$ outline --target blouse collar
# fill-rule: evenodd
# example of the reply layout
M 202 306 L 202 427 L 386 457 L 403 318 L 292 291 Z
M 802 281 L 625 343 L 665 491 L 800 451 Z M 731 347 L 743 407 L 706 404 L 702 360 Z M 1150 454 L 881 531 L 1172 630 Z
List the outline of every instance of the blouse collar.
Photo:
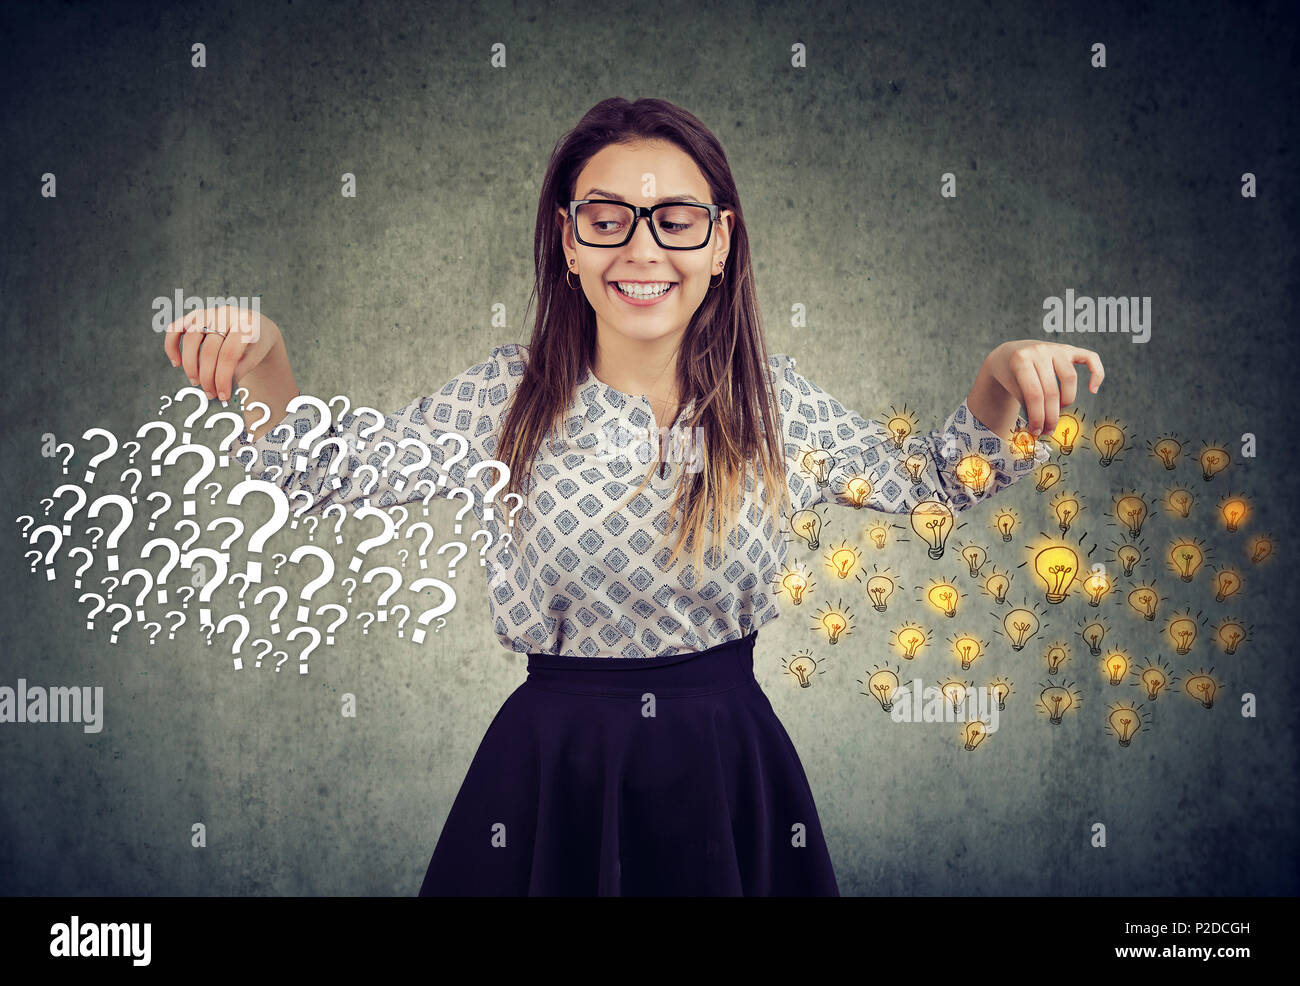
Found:
M 611 414 L 627 413 L 639 408 L 645 413 L 644 427 L 649 427 L 655 416 L 648 397 L 644 395 L 631 395 L 615 389 L 596 378 L 589 366 L 576 386 L 574 397 L 570 405 L 570 415 L 578 415 L 593 423 L 597 422 Z M 684 422 L 695 409 L 696 402 L 693 398 L 680 409 L 676 423 Z

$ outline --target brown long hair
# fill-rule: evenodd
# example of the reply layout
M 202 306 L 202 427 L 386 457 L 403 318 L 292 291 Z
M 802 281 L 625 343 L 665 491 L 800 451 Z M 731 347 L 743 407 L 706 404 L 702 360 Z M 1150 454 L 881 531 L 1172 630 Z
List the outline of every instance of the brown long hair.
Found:
M 779 529 L 790 504 L 784 469 L 784 452 L 755 292 L 747 232 L 735 184 L 719 140 L 691 113 L 665 100 L 608 98 L 597 104 L 555 146 L 540 193 L 534 243 L 536 278 L 529 305 L 540 299 L 528 349 L 527 366 L 502 423 L 495 457 L 508 465 L 511 475 L 504 492 L 522 492 L 527 503 L 533 461 L 544 440 L 561 452 L 565 441 L 558 434 L 576 387 L 595 362 L 596 316 L 584 292 L 568 289 L 556 207 L 567 213 L 578 175 L 593 156 L 607 145 L 645 140 L 670 141 L 692 157 L 706 179 L 714 204 L 735 214 L 722 282 L 708 291 L 685 330 L 678 356 L 676 381 L 682 406 L 695 399 L 694 413 L 682 425 L 701 428 L 701 469 L 683 472 L 669 513 L 677 536 L 663 569 L 669 570 L 684 548 L 691 549 L 696 574 L 703 575 L 703 528 L 712 527 L 715 566 L 722 563 L 728 532 L 743 505 L 748 465 L 756 465 L 755 492 L 773 512 L 773 530 Z M 641 492 L 650 476 L 648 472 L 623 506 Z

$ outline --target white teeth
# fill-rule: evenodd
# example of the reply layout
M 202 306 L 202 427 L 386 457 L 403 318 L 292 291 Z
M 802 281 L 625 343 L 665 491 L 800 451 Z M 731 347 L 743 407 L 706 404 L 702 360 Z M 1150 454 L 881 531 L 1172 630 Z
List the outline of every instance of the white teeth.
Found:
M 618 290 L 627 295 L 640 299 L 646 299 L 660 296 L 666 293 L 673 285 L 669 282 L 664 282 L 657 284 L 644 284 L 628 285 L 618 282 L 614 282 Z

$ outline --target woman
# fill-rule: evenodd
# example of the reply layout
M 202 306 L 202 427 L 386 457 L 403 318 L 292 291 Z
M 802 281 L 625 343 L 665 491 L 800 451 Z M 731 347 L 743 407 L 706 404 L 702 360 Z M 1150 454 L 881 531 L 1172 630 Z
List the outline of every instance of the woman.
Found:
M 1021 402 L 1035 438 L 1075 399 L 1075 362 L 1089 362 L 1096 392 L 1102 366 L 1090 350 L 1030 341 L 1003 344 L 986 357 L 968 397 L 939 431 L 897 447 L 883 427 L 846 409 L 797 372 L 793 358 L 766 353 L 755 297 L 746 228 L 732 175 L 719 142 L 693 115 L 665 101 L 609 99 L 595 106 L 555 148 L 542 189 L 535 234 L 537 314 L 529 346 L 503 345 L 442 387 L 376 424 L 374 415 L 348 416 L 316 440 L 345 437 L 351 454 L 335 466 L 336 446 L 325 446 L 302 472 L 271 435 L 296 391 L 279 328 L 264 317 L 242 313 L 241 332 L 207 332 L 221 312 L 191 312 L 167 334 L 167 354 L 207 393 L 226 399 L 240 385 L 272 413 L 246 411 L 259 461 L 252 475 L 314 494 L 313 512 L 335 503 L 386 507 L 427 497 L 421 478 L 439 479 L 438 496 L 466 486 L 481 525 L 493 535 L 488 569 L 494 625 L 503 645 L 528 655 L 528 678 L 503 704 L 477 751 L 429 863 L 421 895 L 839 895 L 811 791 L 796 751 L 752 673 L 757 628 L 777 616 L 774 581 L 787 552 L 780 525 L 792 512 L 828 502 L 900 513 L 931 497 L 962 510 L 1023 476 L 1048 454 L 1044 442 L 1031 459 L 1011 454 Z M 978 498 L 958 480 L 954 466 L 971 451 L 989 460 L 992 476 Z M 509 484 L 483 503 L 499 469 L 469 470 L 490 458 L 509 466 Z M 929 453 L 916 480 L 903 464 L 919 450 Z M 399 479 L 426 447 L 433 456 L 427 468 Z M 291 422 L 294 436 L 305 435 L 317 419 L 308 413 Z M 415 438 L 396 454 L 375 445 Z M 509 491 L 524 493 L 523 508 L 509 511 Z

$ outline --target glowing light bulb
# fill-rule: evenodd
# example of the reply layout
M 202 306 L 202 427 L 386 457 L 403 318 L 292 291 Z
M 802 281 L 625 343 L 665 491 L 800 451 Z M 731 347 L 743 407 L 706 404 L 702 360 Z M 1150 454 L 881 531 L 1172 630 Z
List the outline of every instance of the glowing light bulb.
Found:
M 931 460 L 925 453 L 915 452 L 906 457 L 903 462 L 903 468 L 913 483 L 919 482 L 922 471 L 929 465 Z
M 1046 689 L 1041 693 L 1040 701 L 1049 714 L 1049 719 L 1052 724 L 1057 725 L 1061 724 L 1063 714 L 1073 705 L 1073 698 L 1067 689 L 1059 686 L 1054 686 Z
M 1179 573 L 1181 580 L 1185 582 L 1191 582 L 1195 573 L 1203 561 L 1203 553 L 1194 543 L 1187 541 L 1178 541 L 1171 547 L 1170 558 Z
M 978 577 L 979 568 L 986 559 L 986 553 L 979 545 L 969 545 L 962 549 L 961 555 L 968 563 L 971 577 Z
M 845 579 L 852 571 L 856 563 L 856 554 L 851 548 L 843 547 L 832 552 L 831 563 L 833 568 L 840 579 Z
M 1245 629 L 1241 624 L 1234 621 L 1226 621 L 1218 628 L 1217 635 L 1227 654 L 1234 654 L 1238 645 L 1245 636 Z
M 1216 601 L 1221 602 L 1225 601 L 1227 597 L 1235 594 L 1241 588 L 1241 580 L 1234 571 L 1224 570 L 1218 573 L 1216 580 Z
M 1109 675 L 1109 682 L 1112 686 L 1121 684 L 1123 678 L 1129 667 L 1129 660 L 1122 652 L 1114 651 L 1106 657 L 1105 668 Z
M 1117 551 L 1117 557 L 1121 564 L 1126 577 L 1131 576 L 1136 565 L 1140 560 L 1141 556 L 1138 549 L 1127 544 L 1120 547 Z
M 1141 682 L 1146 691 L 1148 699 L 1155 701 L 1160 691 L 1168 684 L 1167 676 L 1160 668 L 1152 666 L 1143 670 L 1141 677 Z
M 800 573 L 795 571 L 789 573 L 782 578 L 782 586 L 789 594 L 795 605 L 800 605 L 808 584 L 806 578 Z
M 973 661 L 979 657 L 981 652 L 980 644 L 973 636 L 963 635 L 954 642 L 954 648 L 961 661 L 962 670 L 969 670 Z
M 887 712 L 891 710 L 893 701 L 900 687 L 899 679 L 894 672 L 886 669 L 875 672 L 869 677 L 868 688 L 870 692 L 880 703 L 882 709 Z
M 987 734 L 987 727 L 981 720 L 972 720 L 964 724 L 962 731 L 965 751 L 972 751 L 981 743 Z
M 821 621 L 822 626 L 829 635 L 829 642 L 832 646 L 837 643 L 841 634 L 847 626 L 847 622 L 840 612 L 832 610 L 824 615 Z
M 1185 655 L 1189 653 L 1197 635 L 1197 626 L 1194 620 L 1186 618 L 1172 620 L 1167 631 L 1169 636 L 1175 645 L 1178 654 Z
M 797 511 L 793 514 L 790 521 L 793 532 L 801 538 L 810 549 L 815 550 L 819 548 L 819 535 L 821 528 L 821 519 L 815 511 L 809 509 Z
M 1021 459 L 1029 460 L 1035 457 L 1037 441 L 1033 435 L 1026 429 L 1020 429 L 1013 434 L 1010 444 L 1013 449 Z
M 918 649 L 926 640 L 925 634 L 917 628 L 910 627 L 905 629 L 898 634 L 898 640 L 904 651 L 904 656 L 908 659 L 915 659 Z
M 1067 498 L 1058 502 L 1055 506 L 1055 511 L 1062 534 L 1068 532 L 1071 522 L 1080 509 L 1077 499 Z
M 1082 633 L 1083 639 L 1089 644 L 1090 652 L 1093 656 L 1099 656 L 1101 652 L 1100 647 L 1100 643 L 1104 636 L 1105 631 L 1103 626 L 1099 623 L 1091 623 L 1086 626 Z
M 816 666 L 816 662 L 809 657 L 801 655 L 789 663 L 789 670 L 797 677 L 800 687 L 810 687 L 811 681 L 810 677 Z
M 1078 420 L 1073 414 L 1061 414 L 1051 437 L 1058 445 L 1063 454 L 1068 455 L 1072 453 L 1080 428 Z
M 1140 496 L 1134 495 L 1126 495 L 1117 502 L 1115 510 L 1116 516 L 1120 523 L 1127 527 L 1130 537 L 1135 539 L 1140 536 L 1142 524 L 1147 516 L 1147 507 L 1144 500 Z
M 996 518 L 995 525 L 1001 534 L 1004 542 L 1008 542 L 1012 540 L 1012 533 L 1016 524 L 1015 516 L 1010 513 L 1005 511 L 999 513 Z
M 847 481 L 845 492 L 855 508 L 861 508 L 873 490 L 872 485 L 867 478 L 860 476 L 854 476 Z
M 1133 736 L 1140 727 L 1140 720 L 1136 711 L 1131 708 L 1122 706 L 1115 709 L 1107 719 L 1119 738 L 1119 746 L 1128 747 Z
M 1118 427 L 1112 424 L 1103 424 L 1094 431 L 1094 445 L 1100 454 L 1100 464 L 1107 467 L 1124 447 L 1125 439 L 1123 431 Z
M 939 691 L 947 698 L 952 705 L 955 713 L 959 711 L 966 698 L 967 692 L 966 686 L 962 682 L 950 681 L 944 684 Z
M 1110 591 L 1112 584 L 1108 575 L 1103 572 L 1094 572 L 1084 583 L 1084 587 L 1089 597 L 1089 605 L 1096 607 L 1100 605 L 1100 600 Z
M 1239 498 L 1233 498 L 1223 504 L 1221 511 L 1225 519 L 1228 532 L 1234 532 L 1238 529 L 1238 525 L 1245 515 L 1247 507 L 1245 501 Z
M 1064 545 L 1057 545 L 1042 550 L 1034 558 L 1034 570 L 1046 586 L 1046 598 L 1051 603 L 1059 603 L 1065 599 L 1076 576 L 1078 568 L 1078 556 L 1074 550 Z
M 1049 648 L 1046 657 L 1048 665 L 1048 671 L 1049 675 L 1054 675 L 1058 673 L 1060 666 L 1068 655 L 1063 647 L 1058 645 Z
M 1254 563 L 1258 563 L 1271 554 L 1273 550 L 1273 543 L 1271 539 L 1265 536 L 1261 536 L 1256 538 L 1252 545 L 1250 560 Z
M 927 542 L 929 557 L 936 560 L 943 557 L 945 540 L 953 525 L 953 513 L 947 505 L 937 500 L 930 499 L 919 502 L 910 513 L 912 529 Z
M 878 526 L 872 527 L 868 535 L 874 543 L 877 549 L 883 549 L 887 535 L 886 529 L 882 526 Z
M 1181 444 L 1173 439 L 1163 439 L 1154 446 L 1154 452 L 1163 462 L 1166 470 L 1173 470 L 1178 456 L 1181 452 Z
M 1039 628 L 1039 622 L 1037 618 L 1030 610 L 1018 608 L 1011 611 L 1004 617 L 1003 625 L 1008 637 L 1012 642 L 1012 650 L 1022 650 L 1026 642 L 1034 636 Z
M 913 428 L 912 422 L 907 418 L 900 416 L 896 416 L 889 419 L 887 423 L 887 428 L 891 434 L 895 447 L 902 450 L 905 440 L 912 434 Z
M 1009 588 L 1009 579 L 1004 575 L 999 573 L 993 575 L 986 581 L 985 586 L 999 604 L 1004 603 L 1006 593 Z
M 1181 517 L 1185 518 L 1189 517 L 1192 500 L 1193 499 L 1189 491 L 1182 489 L 1174 489 L 1169 495 L 1169 501 L 1171 505 Z
M 1209 675 L 1199 674 L 1188 678 L 1185 683 L 1186 693 L 1200 702 L 1205 709 L 1212 709 L 1217 685 Z
M 1059 466 L 1049 463 L 1040 468 L 1035 488 L 1039 492 L 1044 492 L 1056 484 L 1061 479 L 1061 471 Z
M 818 487 L 825 487 L 828 483 L 829 473 L 835 462 L 834 458 L 827 449 L 815 449 L 805 452 L 802 458 L 802 466 L 814 479 Z
M 1200 463 L 1202 467 L 1204 481 L 1211 481 L 1213 477 L 1226 468 L 1230 460 L 1227 449 L 1221 446 L 1213 446 L 1205 449 L 1200 456 Z
M 970 454 L 963 457 L 954 469 L 954 473 L 960 481 L 976 495 L 983 494 L 992 472 L 990 463 L 980 455 Z
M 1010 686 L 1005 682 L 999 680 L 994 682 L 990 687 L 991 692 L 995 696 L 999 710 L 1005 710 L 1005 702 L 1010 690 Z
M 868 579 L 866 586 L 866 593 L 871 600 L 874 609 L 879 612 L 886 612 L 888 600 L 895 588 L 894 583 L 889 577 L 882 575 L 875 575 Z
M 1149 587 L 1141 586 L 1129 592 L 1128 601 L 1130 606 L 1143 615 L 1146 620 L 1153 621 L 1155 617 L 1155 611 L 1158 600 L 1157 593 Z
M 954 586 L 945 583 L 941 583 L 932 587 L 927 593 L 927 598 L 931 605 L 944 612 L 947 617 L 956 617 L 956 604 L 958 593 Z

